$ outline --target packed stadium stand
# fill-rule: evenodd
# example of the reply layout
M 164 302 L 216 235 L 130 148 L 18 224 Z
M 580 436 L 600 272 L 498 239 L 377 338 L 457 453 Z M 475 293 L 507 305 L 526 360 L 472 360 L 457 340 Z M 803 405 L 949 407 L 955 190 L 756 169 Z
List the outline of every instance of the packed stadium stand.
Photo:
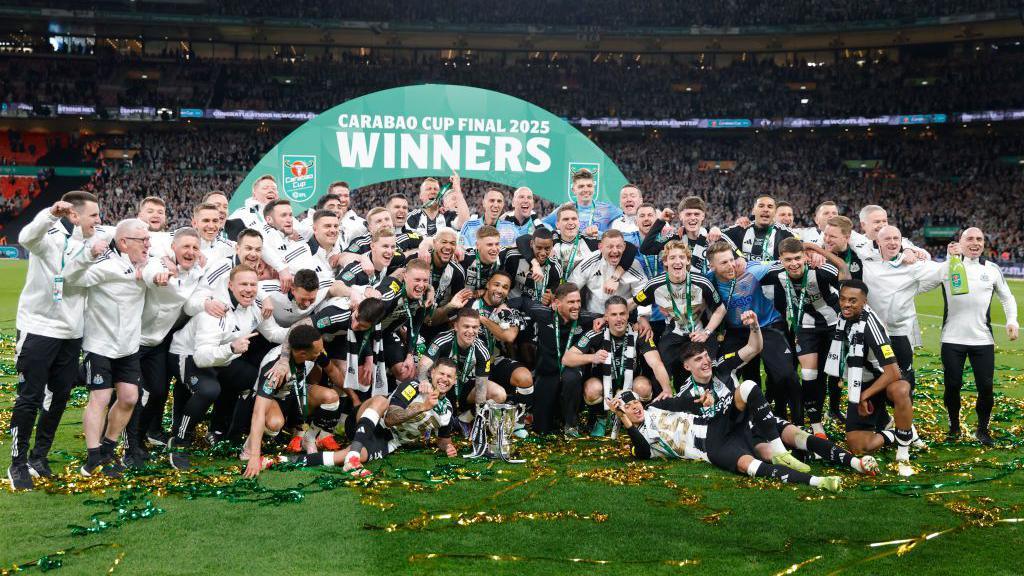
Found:
M 295 1 L 282 13 L 280 3 L 248 0 L 114 1 L 100 2 L 36 1 L 0 6 L 6 20 L 0 31 L 0 159 L 4 169 L 0 224 L 16 228 L 47 181 L 38 172 L 63 166 L 61 185 L 84 187 L 99 193 L 107 222 L 132 214 L 139 199 L 153 194 L 167 199 L 171 224 L 185 223 L 194 200 L 213 189 L 232 191 L 251 167 L 302 119 L 286 113 L 318 113 L 345 101 L 386 88 L 430 82 L 478 86 L 521 97 L 575 123 L 594 139 L 651 201 L 666 205 L 689 193 L 713 199 L 712 223 L 725 224 L 746 213 L 754 193 L 769 193 L 794 204 L 799 219 L 823 199 L 835 199 L 849 216 L 869 201 L 890 207 L 890 219 L 919 241 L 925 226 L 977 224 L 990 231 L 994 255 L 1023 259 L 1024 149 L 1019 110 L 1024 107 L 1024 35 L 1019 2 L 960 0 L 945 2 L 691 2 L 597 0 L 582 7 L 564 0 L 515 2 Z M 766 122 L 728 131 L 658 128 L 657 119 L 748 118 Z M 884 127 L 848 122 L 814 130 L 785 119 L 855 118 L 921 114 L 919 123 Z M 182 109 L 281 112 L 281 121 L 185 119 Z M 358 190 L 352 200 L 363 211 L 395 192 L 413 193 L 416 182 L 398 181 Z M 488 183 L 469 182 L 471 206 Z M 614 121 L 645 120 L 626 129 Z

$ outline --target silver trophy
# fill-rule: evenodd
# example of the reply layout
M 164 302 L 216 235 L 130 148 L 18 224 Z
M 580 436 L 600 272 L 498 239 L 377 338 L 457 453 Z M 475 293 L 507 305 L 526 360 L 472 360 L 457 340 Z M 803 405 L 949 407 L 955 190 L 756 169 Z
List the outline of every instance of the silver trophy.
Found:
M 513 432 L 516 424 L 525 412 L 525 406 L 520 404 L 515 405 L 511 404 L 497 403 L 489 399 L 486 403 L 477 406 L 477 413 L 472 427 L 471 436 L 473 451 L 467 458 L 491 458 L 500 459 L 509 463 L 522 463 L 526 460 L 517 460 L 511 459 Z

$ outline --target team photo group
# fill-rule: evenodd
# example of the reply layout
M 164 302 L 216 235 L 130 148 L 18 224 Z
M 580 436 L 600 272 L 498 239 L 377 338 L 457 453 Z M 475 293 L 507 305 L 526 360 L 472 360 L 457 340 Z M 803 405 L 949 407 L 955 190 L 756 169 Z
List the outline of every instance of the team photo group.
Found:
M 839 492 L 844 476 L 824 473 L 913 476 L 912 454 L 928 447 L 915 428 L 915 349 L 922 344 L 915 296 L 933 290 L 942 293 L 941 359 L 947 438 L 992 447 L 993 376 L 997 361 L 993 329 L 1018 339 L 1017 305 L 998 265 L 986 259 L 986 230 L 967 226 L 942 250 L 918 248 L 887 220 L 886 206 L 819 203 L 812 214 L 796 214 L 785 198 L 751 194 L 734 224 L 723 229 L 705 224 L 711 214 L 727 212 L 713 197 L 683 196 L 670 205 L 651 205 L 637 185 L 599 191 L 596 176 L 583 168 L 571 174 L 568 201 L 540 214 L 534 190 L 490 188 L 468 203 L 458 174 L 426 178 L 415 188 L 359 213 L 352 206 L 360 191 L 341 181 L 328 184 L 308 211 L 283 198 L 274 175 L 259 176 L 242 206 L 230 211 L 228 193 L 212 190 L 190 208 L 192 225 L 169 230 L 165 198 L 145 197 L 133 218 L 106 223 L 96 195 L 74 190 L 40 211 L 17 235 L 29 256 L 27 278 L 17 306 L 17 393 L 10 420 L 11 458 L 6 477 L 14 490 L 30 490 L 51 471 L 53 449 L 82 450 L 53 442 L 74 387 L 89 391 L 81 422 L 86 452 L 75 474 L 115 478 L 145 466 L 195 468 L 197 446 L 234 442 L 244 477 L 277 467 L 339 467 L 358 479 L 374 474 L 364 465 L 407 448 L 430 448 L 446 458 L 515 458 L 515 443 L 534 436 L 565 444 L 596 436 L 628 443 L 634 459 L 698 459 L 729 472 Z M 977 387 L 976 424 L 962 424 L 961 393 L 968 364 Z M 989 310 L 997 298 L 1007 321 L 993 328 Z M 880 467 L 878 452 L 895 464 Z

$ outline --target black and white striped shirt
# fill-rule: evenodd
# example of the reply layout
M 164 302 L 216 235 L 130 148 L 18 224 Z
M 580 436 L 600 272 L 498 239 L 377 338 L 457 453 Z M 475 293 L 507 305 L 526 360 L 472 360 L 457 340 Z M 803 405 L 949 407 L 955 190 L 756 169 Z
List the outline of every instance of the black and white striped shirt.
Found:
M 762 286 L 771 285 L 774 304 L 776 308 L 789 323 L 794 311 L 789 307 L 795 307 L 803 295 L 803 306 L 799 329 L 818 331 L 827 330 L 837 324 L 839 315 L 839 305 L 838 301 L 839 287 L 838 271 L 832 264 L 826 263 L 817 268 L 806 268 L 806 288 L 803 288 L 804 283 L 803 279 L 791 279 L 781 264 L 775 264 L 761 280 Z

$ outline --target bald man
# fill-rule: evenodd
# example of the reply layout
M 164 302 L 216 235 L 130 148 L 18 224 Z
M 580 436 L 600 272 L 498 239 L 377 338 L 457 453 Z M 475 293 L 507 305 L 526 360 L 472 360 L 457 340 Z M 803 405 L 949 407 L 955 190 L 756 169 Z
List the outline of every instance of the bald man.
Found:
M 958 242 L 951 243 L 948 250 L 950 256 L 961 256 L 965 267 L 968 292 L 964 294 L 953 294 L 950 285 L 949 259 L 941 266 L 944 309 L 941 339 L 941 355 L 944 373 L 944 401 L 949 417 L 948 440 L 957 440 L 960 435 L 960 393 L 963 383 L 963 371 L 966 360 L 970 360 L 978 394 L 976 409 L 978 421 L 975 433 L 976 440 L 984 446 L 993 446 L 988 426 L 993 404 L 994 343 L 990 312 L 993 295 L 998 297 L 1005 313 L 1006 321 L 1005 331 L 1011 341 L 1019 337 L 1016 302 L 998 266 L 984 257 L 986 239 L 981 229 L 972 227 L 963 231 Z
M 875 240 L 878 247 L 877 251 L 869 246 L 853 247 L 863 264 L 863 279 L 869 286 L 868 303 L 884 325 L 890 336 L 900 369 L 912 388 L 915 384 L 913 368 L 913 348 L 922 344 L 916 319 L 915 295 L 935 289 L 941 282 L 940 264 L 931 261 L 908 257 L 903 251 L 903 238 L 899 228 L 883 224 L 877 231 Z

